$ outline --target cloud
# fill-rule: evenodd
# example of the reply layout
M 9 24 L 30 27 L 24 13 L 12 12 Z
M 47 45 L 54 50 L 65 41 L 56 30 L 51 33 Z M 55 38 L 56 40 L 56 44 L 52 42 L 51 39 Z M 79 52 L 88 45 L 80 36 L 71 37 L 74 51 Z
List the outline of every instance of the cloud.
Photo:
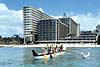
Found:
M 51 15 L 51 17 L 53 17 L 55 19 L 62 18 L 64 16 L 55 16 Z
M 68 16 L 66 17 L 71 17 L 75 22 L 76 20 L 76 23 L 80 24 L 80 29 L 85 31 L 92 30 L 96 29 L 96 27 L 99 23 L 100 25 L 100 12 L 98 12 L 95 14 L 91 13 L 83 14 L 75 14 L 74 12 L 70 12 L 66 14 Z M 62 16 L 55 16 L 51 15 L 52 17 L 56 19 L 64 17 Z
M 1 3 L 0 4 L 0 10 L 8 10 L 8 9 L 5 4 Z
M 7 37 L 15 35 L 13 34 L 23 35 L 23 26 L 22 17 L 23 19 L 22 14 L 22 10 L 17 11 L 9 9 L 8 9 L 6 5 L 2 3 L 0 3 L 0 35 L 4 37 Z
M 96 14 L 91 13 L 83 14 L 77 14 L 76 16 L 72 16 L 72 17 L 76 22 L 80 24 L 81 31 L 82 30 L 92 30 L 96 29 L 96 27 L 99 23 L 100 25 L 100 13 L 99 12 Z
M 44 10 L 41 8 L 39 8 L 37 9 L 44 13 Z
M 69 17 L 75 15 L 73 12 L 67 12 L 69 13 L 65 13 L 66 17 Z M 56 19 L 61 18 L 65 17 L 63 15 L 61 16 L 57 16 L 49 15 L 52 17 Z

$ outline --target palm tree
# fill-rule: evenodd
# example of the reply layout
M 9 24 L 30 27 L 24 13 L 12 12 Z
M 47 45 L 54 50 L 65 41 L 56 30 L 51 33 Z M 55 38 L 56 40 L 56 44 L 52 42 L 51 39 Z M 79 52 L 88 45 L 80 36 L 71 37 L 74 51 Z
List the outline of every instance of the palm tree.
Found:
M 24 39 L 22 38 L 18 35 L 14 35 L 15 40 L 19 43 L 17 44 L 23 44 Z

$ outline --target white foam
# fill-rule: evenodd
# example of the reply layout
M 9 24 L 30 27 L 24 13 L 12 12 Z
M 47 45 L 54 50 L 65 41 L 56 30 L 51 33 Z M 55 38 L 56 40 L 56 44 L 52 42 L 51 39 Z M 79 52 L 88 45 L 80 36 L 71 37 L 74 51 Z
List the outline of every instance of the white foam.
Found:
M 89 53 L 88 51 L 86 55 L 83 51 L 82 53 L 82 55 L 85 59 L 86 58 L 90 56 L 90 51 Z

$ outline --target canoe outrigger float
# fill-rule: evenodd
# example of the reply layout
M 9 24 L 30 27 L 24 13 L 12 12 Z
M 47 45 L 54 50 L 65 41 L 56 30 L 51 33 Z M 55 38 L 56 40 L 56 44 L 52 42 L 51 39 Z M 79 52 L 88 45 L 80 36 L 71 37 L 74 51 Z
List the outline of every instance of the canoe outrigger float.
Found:
M 60 51 L 56 53 L 54 52 L 50 54 L 51 53 L 45 53 L 47 54 L 41 53 L 36 53 L 35 50 L 32 50 L 33 56 L 35 59 L 44 59 L 56 57 L 59 55 L 63 55 L 65 52 L 65 50 Z

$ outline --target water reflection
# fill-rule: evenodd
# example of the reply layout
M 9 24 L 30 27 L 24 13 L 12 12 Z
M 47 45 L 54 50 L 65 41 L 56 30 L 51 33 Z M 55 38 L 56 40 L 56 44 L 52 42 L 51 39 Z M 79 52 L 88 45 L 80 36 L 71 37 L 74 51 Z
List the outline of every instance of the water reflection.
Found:
M 33 62 L 34 57 L 33 59 L 32 53 L 32 49 L 34 48 L 23 48 L 23 65 L 25 66 L 33 63 Z M 34 60 L 34 61 L 35 61 L 36 60 Z

